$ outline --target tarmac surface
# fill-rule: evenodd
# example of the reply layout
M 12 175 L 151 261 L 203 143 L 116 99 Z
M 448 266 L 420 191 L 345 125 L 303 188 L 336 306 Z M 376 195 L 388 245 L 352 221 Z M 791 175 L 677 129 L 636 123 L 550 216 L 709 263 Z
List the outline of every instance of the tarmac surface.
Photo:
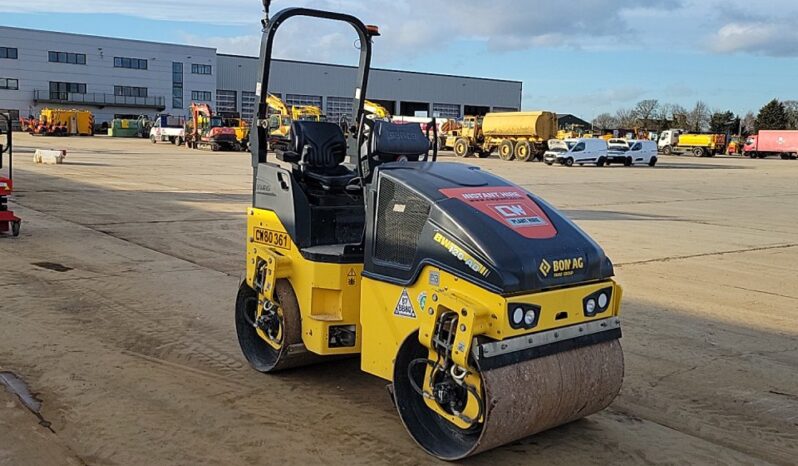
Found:
M 0 372 L 15 373 L 42 404 L 38 415 L 25 407 L 18 397 L 0 387 L 0 464 L 119 464 L 372 464 L 413 465 L 433 462 L 405 433 L 382 381 L 360 372 L 357 358 L 266 377 L 250 369 L 239 350 L 233 326 L 233 304 L 244 262 L 245 211 L 250 201 L 251 166 L 248 153 L 207 153 L 148 141 L 105 138 L 38 138 L 17 136 L 16 195 L 11 205 L 24 220 L 20 238 L 0 238 Z M 657 167 L 566 168 L 491 159 L 466 161 L 523 185 L 564 211 L 603 246 L 615 263 L 618 279 L 625 289 L 622 313 L 626 375 L 621 395 L 609 409 L 584 419 L 472 458 L 466 464 L 757 464 L 795 464 L 798 450 L 798 162 L 769 159 L 662 157 Z M 64 166 L 33 165 L 31 155 L 34 148 L 68 149 Z

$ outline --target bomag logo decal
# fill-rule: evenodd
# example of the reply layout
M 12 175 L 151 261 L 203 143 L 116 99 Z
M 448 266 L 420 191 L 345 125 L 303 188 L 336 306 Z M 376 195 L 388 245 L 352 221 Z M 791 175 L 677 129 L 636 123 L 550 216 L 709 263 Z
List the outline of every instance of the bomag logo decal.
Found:
M 290 250 L 291 248 L 291 242 L 288 233 L 260 228 L 254 228 L 254 241 L 258 243 L 283 249 Z
M 539 270 L 544 277 L 547 277 L 551 270 L 551 264 L 543 258 L 539 267 Z
M 442 233 L 436 232 L 433 238 L 435 242 L 436 242 L 448 250 L 453 256 L 466 265 L 470 269 L 484 277 L 488 276 L 490 272 L 485 266 L 451 240 L 445 237 Z
M 585 261 L 584 257 L 578 256 L 577 257 L 554 260 L 549 261 L 545 259 L 541 260 L 538 270 L 544 278 L 561 278 L 571 276 L 585 268 Z

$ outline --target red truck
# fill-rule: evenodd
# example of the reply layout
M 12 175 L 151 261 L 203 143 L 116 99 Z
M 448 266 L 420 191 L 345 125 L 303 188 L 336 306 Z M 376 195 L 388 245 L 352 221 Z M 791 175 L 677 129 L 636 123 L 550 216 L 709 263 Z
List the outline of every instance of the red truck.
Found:
M 749 136 L 743 148 L 743 155 L 753 158 L 764 158 L 770 155 L 780 155 L 782 159 L 794 159 L 798 158 L 798 131 L 786 130 L 762 130 L 756 135 Z

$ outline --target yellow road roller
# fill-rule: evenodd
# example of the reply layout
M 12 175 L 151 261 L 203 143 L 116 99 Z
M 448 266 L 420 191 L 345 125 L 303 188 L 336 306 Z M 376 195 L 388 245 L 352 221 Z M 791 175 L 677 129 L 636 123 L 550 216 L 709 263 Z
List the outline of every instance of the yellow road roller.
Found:
M 260 97 L 250 142 L 254 172 L 252 207 L 248 210 L 246 274 L 236 299 L 235 323 L 242 352 L 254 369 L 269 373 L 359 353 L 363 371 L 387 380 L 400 418 L 412 438 L 428 453 L 446 461 L 461 459 L 601 411 L 618 395 L 624 373 L 619 312 L 623 289 L 613 280 L 613 266 L 600 247 L 577 226 L 539 197 L 512 183 L 474 166 L 437 161 L 437 148 L 417 124 L 398 125 L 365 117 L 364 106 L 369 79 L 372 44 L 380 32 L 350 15 L 302 8 L 284 9 L 270 18 L 266 1 L 258 87 L 259 97 L 268 95 L 273 43 L 279 27 L 293 17 L 308 17 L 347 23 L 354 29 L 361 56 L 353 94 L 352 132 L 328 122 L 293 121 L 289 142 L 269 147 L 270 117 L 266 100 Z

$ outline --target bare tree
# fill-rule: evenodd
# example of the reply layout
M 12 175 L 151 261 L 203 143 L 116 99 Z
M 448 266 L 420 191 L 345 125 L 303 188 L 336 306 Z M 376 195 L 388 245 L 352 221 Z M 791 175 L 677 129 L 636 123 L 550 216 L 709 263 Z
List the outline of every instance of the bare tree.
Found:
M 649 125 L 659 105 L 659 101 L 655 99 L 650 99 L 646 100 L 643 100 L 637 103 L 632 111 L 639 125 L 645 126 Z
M 679 128 L 686 129 L 688 126 L 688 112 L 686 108 L 678 104 L 671 105 L 671 116 L 674 128 Z
M 787 129 L 798 129 L 798 101 L 794 100 L 789 100 L 783 102 L 787 116 Z
M 743 133 L 747 134 L 751 134 L 755 132 L 756 122 L 756 116 L 753 112 L 749 111 L 742 120 Z
M 617 111 L 615 117 L 618 127 L 624 129 L 629 129 L 635 126 L 636 122 L 636 118 L 632 110 L 622 108 Z
M 593 123 L 594 128 L 602 130 L 616 129 L 617 125 L 617 121 L 611 114 L 607 113 L 603 113 L 598 115 L 594 118 Z
M 699 132 L 704 131 L 708 125 L 711 112 L 706 104 L 702 101 L 698 101 L 692 110 L 688 113 L 687 118 L 688 129 L 692 131 Z

